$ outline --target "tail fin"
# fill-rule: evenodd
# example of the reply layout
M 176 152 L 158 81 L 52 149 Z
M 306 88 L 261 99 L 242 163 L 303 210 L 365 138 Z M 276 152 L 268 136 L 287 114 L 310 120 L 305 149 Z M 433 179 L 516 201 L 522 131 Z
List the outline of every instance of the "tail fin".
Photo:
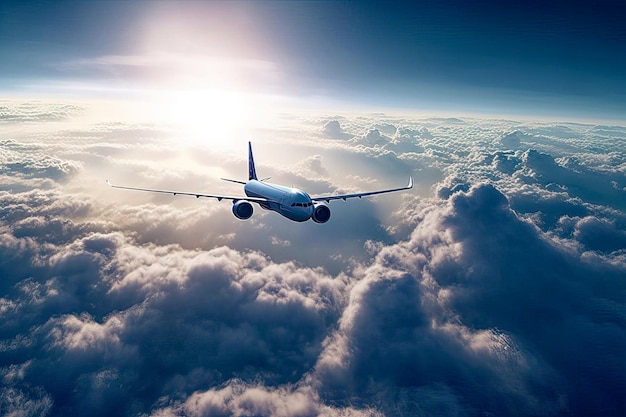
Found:
M 249 175 L 249 180 L 258 180 L 255 168 L 254 160 L 253 155 L 251 142 L 249 142 L 249 159 L 248 163 Z

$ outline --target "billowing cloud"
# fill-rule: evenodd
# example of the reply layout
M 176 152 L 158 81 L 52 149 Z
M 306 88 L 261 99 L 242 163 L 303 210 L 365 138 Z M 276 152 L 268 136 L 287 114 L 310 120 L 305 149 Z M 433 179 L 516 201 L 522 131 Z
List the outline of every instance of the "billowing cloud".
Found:
M 623 262 L 613 267 L 585 261 L 579 253 L 560 248 L 531 224 L 519 218 L 510 208 L 507 198 L 491 185 L 480 185 L 465 193 L 455 194 L 446 207 L 426 214 L 408 241 L 382 249 L 373 264 L 363 271 L 340 321 L 340 327 L 329 339 L 313 374 L 325 396 L 340 404 L 347 404 L 346 399 L 360 398 L 365 404 L 374 402 L 388 415 L 473 414 L 479 410 L 498 415 L 560 414 L 564 412 L 583 415 L 599 410 L 608 415 L 618 415 L 623 409 L 623 377 L 619 370 L 626 366 L 616 347 L 626 343 L 623 327 L 623 306 L 618 307 L 625 289 L 622 277 L 626 268 Z
M 275 264 L 260 253 L 241 253 L 224 247 L 208 251 L 186 251 L 177 246 L 136 246 L 119 234 L 89 233 L 85 238 L 50 250 L 46 257 L 26 251 L 6 265 L 6 270 L 16 273 L 12 265 L 25 265 L 21 280 L 3 289 L 3 333 L 15 335 L 3 344 L 3 357 L 31 359 L 2 368 L 10 388 L 22 392 L 32 387 L 54 399 L 54 410 L 71 414 L 132 414 L 156 403 L 158 398 L 221 383 L 234 377 L 250 380 L 261 377 L 265 383 L 289 383 L 296 380 L 314 364 L 323 339 L 339 315 L 347 285 L 346 279 L 328 277 L 323 271 L 298 267 L 293 264 Z M 23 366 L 25 370 L 9 378 L 16 366 Z M 27 335 L 21 334 L 24 325 L 31 329 Z
M 339 121 L 334 119 L 327 121 L 324 125 L 321 130 L 324 135 L 330 138 L 335 139 L 349 139 L 353 136 L 344 131 Z
M 360 137 L 355 139 L 355 142 L 365 145 L 369 147 L 379 146 L 383 146 L 390 142 L 391 138 L 387 136 L 377 128 L 372 128 L 367 131 L 367 133 Z
M 12 122 L 0 144 L 0 301 L 0 410 L 5 414 L 59 416 L 85 415 L 168 416 L 226 415 L 373 416 L 416 415 L 620 415 L 624 408 L 625 328 L 626 217 L 622 209 L 626 129 L 620 127 L 465 119 L 417 118 L 365 115 L 353 118 L 332 117 L 361 140 L 339 141 L 320 135 L 320 117 L 286 119 L 287 129 L 259 130 L 259 167 L 274 180 L 318 193 L 387 185 L 412 174 L 417 187 L 411 192 L 381 198 L 332 203 L 333 216 L 328 224 L 294 223 L 259 208 L 248 222 L 233 218 L 228 202 L 128 192 L 106 188 L 105 177 L 153 187 L 233 193 L 235 185 L 214 180 L 222 176 L 239 179 L 245 171 L 245 152 L 231 156 L 194 142 L 182 146 L 172 138 L 171 125 L 50 120 L 46 116 L 25 125 Z M 519 132 L 520 143 L 506 147 L 501 139 L 510 132 Z M 19 105 L 11 105 L 11 119 L 25 118 Z M 38 108 L 38 115 L 63 107 Z
M 500 144 L 505 147 L 509 149 L 516 149 L 521 146 L 522 140 L 524 136 L 521 132 L 517 131 L 512 132 L 508 133 L 503 136 L 499 139 Z
M 360 409 L 352 407 L 336 407 L 325 405 L 321 402 L 318 394 L 310 386 L 269 388 L 263 385 L 247 384 L 239 380 L 233 380 L 224 388 L 195 393 L 187 399 L 184 403 L 162 409 L 153 414 L 153 416 L 192 416 L 201 415 L 224 416 L 246 416 L 250 415 L 265 416 L 323 416 L 336 417 L 342 416 L 353 417 L 377 417 L 382 414 L 371 408 Z

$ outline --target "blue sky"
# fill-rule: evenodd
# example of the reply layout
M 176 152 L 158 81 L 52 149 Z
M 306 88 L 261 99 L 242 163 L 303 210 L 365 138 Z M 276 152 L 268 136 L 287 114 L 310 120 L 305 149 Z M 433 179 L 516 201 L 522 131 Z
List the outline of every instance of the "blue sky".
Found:
M 0 7 L 0 91 L 17 95 L 92 94 L 114 88 L 125 90 L 152 89 L 167 82 L 167 88 L 199 88 L 207 85 L 189 81 L 189 72 L 198 62 L 183 60 L 175 68 L 153 60 L 157 54 L 166 54 L 171 62 L 185 56 L 210 60 L 210 67 L 227 61 L 221 73 L 210 72 L 211 86 L 287 96 L 307 102 L 320 100 L 358 108 L 491 113 L 619 120 L 626 111 L 626 28 L 626 4 L 622 1 L 580 2 L 540 2 L 452 1 L 403 4 L 335 2 L 146 2 L 88 1 L 32 2 L 4 1 Z M 203 72 L 194 72 L 192 77 L 201 77 Z

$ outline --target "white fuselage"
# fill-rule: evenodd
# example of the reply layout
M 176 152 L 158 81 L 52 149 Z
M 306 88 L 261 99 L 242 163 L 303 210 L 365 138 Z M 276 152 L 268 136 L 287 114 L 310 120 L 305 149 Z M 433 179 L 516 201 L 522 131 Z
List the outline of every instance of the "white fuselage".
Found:
M 307 221 L 313 215 L 314 207 L 310 195 L 301 190 L 255 180 L 250 180 L 244 186 L 244 192 L 248 197 L 265 198 L 271 201 L 264 203 L 259 203 L 262 208 L 274 211 L 291 220 L 302 222 Z

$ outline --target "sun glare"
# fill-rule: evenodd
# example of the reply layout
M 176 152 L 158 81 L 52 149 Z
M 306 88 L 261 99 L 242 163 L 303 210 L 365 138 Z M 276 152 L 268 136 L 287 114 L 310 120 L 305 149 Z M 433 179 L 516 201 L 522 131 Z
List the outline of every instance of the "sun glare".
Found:
M 173 93 L 164 105 L 165 115 L 166 120 L 176 125 L 187 138 L 196 144 L 205 142 L 211 146 L 219 146 L 231 141 L 233 136 L 244 132 L 250 125 L 250 116 L 251 112 L 249 98 L 243 93 L 229 92 L 214 90 L 198 90 Z
M 139 115 L 142 119 L 155 121 L 161 124 L 168 125 L 173 132 L 173 137 L 180 146 L 209 147 L 213 149 L 226 150 L 240 149 L 242 142 L 249 140 L 254 136 L 254 131 L 267 125 L 278 112 L 278 103 L 270 97 L 260 96 L 239 91 L 224 91 L 208 89 L 196 89 L 194 90 L 152 92 L 148 100 L 143 101 L 137 110 Z
M 287 106 L 291 96 L 284 91 L 284 74 L 257 32 L 253 30 L 248 8 L 245 4 L 215 3 L 195 3 L 186 8 L 177 8 L 166 2 L 154 2 L 137 22 L 138 34 L 125 53 L 89 58 L 71 62 L 71 66 L 97 73 L 116 74 L 116 83 L 108 83 L 106 89 L 98 94 L 124 98 L 111 110 L 125 119 L 158 123 L 171 127 L 176 144 L 226 149 L 239 146 L 241 142 L 253 138 L 253 130 L 270 125 L 280 111 Z

